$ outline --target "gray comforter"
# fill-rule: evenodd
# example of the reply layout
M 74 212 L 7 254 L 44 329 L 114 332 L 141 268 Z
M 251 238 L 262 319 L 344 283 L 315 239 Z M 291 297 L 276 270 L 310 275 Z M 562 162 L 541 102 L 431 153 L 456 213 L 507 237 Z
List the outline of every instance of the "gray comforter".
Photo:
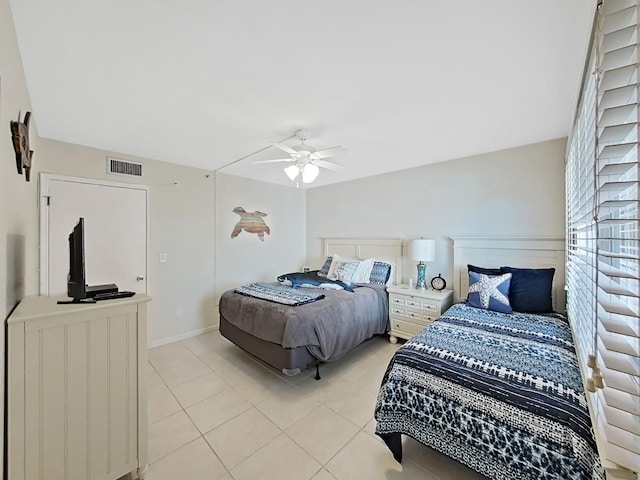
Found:
M 352 292 L 341 290 L 323 290 L 325 298 L 309 304 L 293 307 L 274 303 L 242 295 L 230 290 L 222 295 L 219 305 L 220 314 L 236 327 L 261 339 L 275 343 L 287 348 L 306 346 L 312 355 L 322 361 L 331 361 L 336 360 L 373 335 L 385 333 L 388 329 L 388 299 L 385 285 L 369 284 L 358 287 Z M 317 289 L 299 289 L 317 293 Z

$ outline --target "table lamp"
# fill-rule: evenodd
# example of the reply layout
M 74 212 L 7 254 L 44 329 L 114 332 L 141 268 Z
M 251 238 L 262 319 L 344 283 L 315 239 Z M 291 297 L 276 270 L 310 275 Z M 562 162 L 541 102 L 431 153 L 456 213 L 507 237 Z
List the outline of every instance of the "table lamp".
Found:
M 426 289 L 426 282 L 425 278 L 426 264 L 423 262 L 432 261 L 435 259 L 435 240 L 421 238 L 419 239 L 414 239 L 410 241 L 409 248 L 410 255 L 413 260 L 419 262 L 417 265 L 417 274 L 416 289 Z

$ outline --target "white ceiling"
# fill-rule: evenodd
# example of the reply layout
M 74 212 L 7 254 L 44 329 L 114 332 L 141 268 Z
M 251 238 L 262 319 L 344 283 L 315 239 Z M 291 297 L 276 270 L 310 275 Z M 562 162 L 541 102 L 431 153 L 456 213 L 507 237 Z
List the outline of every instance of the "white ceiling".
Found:
M 323 170 L 312 187 L 567 136 L 575 102 L 596 0 L 406 0 L 402 1 L 296 0 L 10 0 L 39 136 L 179 164 L 213 170 L 292 135 L 299 127 L 310 131 L 309 143 L 319 149 L 341 144 L 349 151 L 333 160 L 346 166 L 340 173 Z M 272 147 L 222 170 L 228 173 L 291 185 L 280 164 L 254 165 L 251 161 L 283 157 L 282 152 Z

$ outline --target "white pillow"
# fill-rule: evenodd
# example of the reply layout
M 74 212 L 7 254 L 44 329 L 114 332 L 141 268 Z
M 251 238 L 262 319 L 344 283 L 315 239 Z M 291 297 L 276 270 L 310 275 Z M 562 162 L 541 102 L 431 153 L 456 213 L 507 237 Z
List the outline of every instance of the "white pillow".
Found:
M 327 277 L 332 280 L 339 280 L 348 283 L 369 283 L 369 277 L 374 263 L 374 259 L 361 260 L 344 258 L 334 253 L 331 265 L 328 272 Z
M 360 261 L 358 266 L 354 274 L 352 281 L 354 283 L 370 283 L 369 279 L 375 259 L 371 258 Z

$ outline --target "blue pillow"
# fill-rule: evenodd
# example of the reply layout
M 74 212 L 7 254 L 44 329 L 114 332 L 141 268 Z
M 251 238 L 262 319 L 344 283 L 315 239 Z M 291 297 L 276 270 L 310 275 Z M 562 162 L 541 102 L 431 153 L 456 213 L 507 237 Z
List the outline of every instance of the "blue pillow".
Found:
M 481 274 L 490 275 L 500 275 L 503 273 L 500 268 L 490 268 L 480 267 L 469 264 L 467 266 L 469 272 L 473 272 Z
M 501 268 L 502 273 L 512 273 L 511 285 L 509 295 L 509 299 L 513 310 L 520 312 L 531 313 L 549 313 L 553 312 L 552 296 L 552 285 L 555 268 L 540 269 L 504 267 Z
M 488 275 L 471 271 L 469 273 L 469 286 L 468 301 L 470 305 L 478 308 L 491 310 L 504 313 L 512 313 L 512 308 L 509 301 L 509 296 L 510 284 L 512 275 L 509 272 L 502 275 Z
M 369 277 L 369 283 L 385 284 L 388 282 L 391 272 L 391 266 L 389 263 L 374 261 L 373 267 Z
M 324 263 L 318 272 L 318 275 L 326 277 L 328 274 L 332 261 L 333 257 L 332 256 L 328 256 L 325 261 Z

